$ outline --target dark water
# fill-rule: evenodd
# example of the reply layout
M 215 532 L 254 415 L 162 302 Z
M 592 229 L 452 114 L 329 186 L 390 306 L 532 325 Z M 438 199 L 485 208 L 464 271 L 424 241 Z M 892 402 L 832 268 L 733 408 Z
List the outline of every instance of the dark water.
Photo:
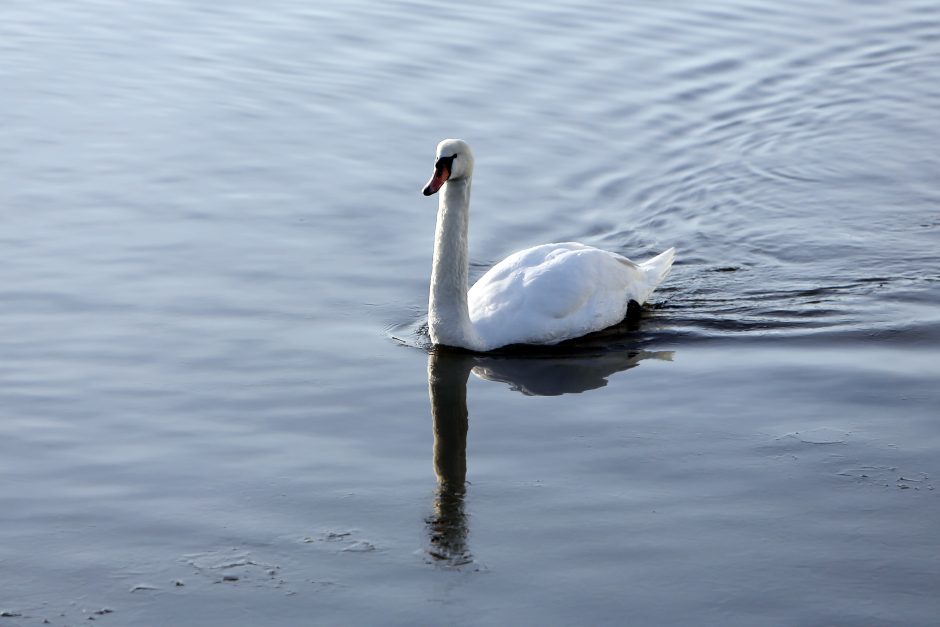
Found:
M 940 390 L 940 6 L 933 2 L 516 3 L 248 3 L 53 1 L 0 7 L 0 491 L 0 625 L 165 624 L 935 625 L 940 614 Z M 639 321 L 553 352 L 480 358 L 422 350 L 435 202 L 418 196 L 439 138 L 467 138 L 477 154 L 471 251 L 475 275 L 514 249 L 547 241 L 580 240 L 641 259 L 674 244 L 680 260 Z

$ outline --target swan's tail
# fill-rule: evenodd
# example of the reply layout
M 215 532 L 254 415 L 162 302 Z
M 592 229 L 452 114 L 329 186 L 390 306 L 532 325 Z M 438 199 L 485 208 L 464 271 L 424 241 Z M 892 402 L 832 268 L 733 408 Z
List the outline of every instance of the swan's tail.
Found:
M 675 248 L 670 248 L 651 259 L 639 264 L 639 267 L 646 277 L 647 289 L 642 302 L 649 298 L 654 290 L 666 277 L 669 273 L 675 259 Z

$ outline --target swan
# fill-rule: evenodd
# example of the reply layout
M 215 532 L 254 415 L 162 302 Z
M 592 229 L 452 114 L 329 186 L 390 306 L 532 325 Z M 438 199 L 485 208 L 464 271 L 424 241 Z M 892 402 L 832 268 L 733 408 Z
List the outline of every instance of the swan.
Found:
M 618 254 L 574 242 L 544 244 L 513 253 L 490 269 L 468 290 L 469 259 L 468 244 L 469 202 L 474 159 L 468 144 L 461 139 L 445 139 L 438 144 L 433 174 L 423 190 L 425 197 L 440 192 L 435 235 L 429 301 L 428 326 L 432 344 L 483 352 L 514 344 L 552 345 L 612 326 L 625 318 L 630 300 L 642 305 L 668 273 L 676 256 L 673 247 L 640 265 Z

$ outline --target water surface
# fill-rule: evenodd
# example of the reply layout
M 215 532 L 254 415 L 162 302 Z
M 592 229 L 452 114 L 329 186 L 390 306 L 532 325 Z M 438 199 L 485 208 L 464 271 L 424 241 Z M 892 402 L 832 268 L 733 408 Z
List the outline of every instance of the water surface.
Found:
M 188 0 L 136 3 L 55 1 L 9 4 L 0 9 L 0 167 L 7 177 L 0 187 L 0 512 L 0 624 L 263 624 L 623 624 L 753 624 L 932 625 L 939 614 L 938 521 L 940 329 L 940 8 L 933 2 L 788 4 L 760 0 L 637 4 L 350 2 L 333 8 L 290 0 L 205 6 Z M 427 351 L 423 330 L 436 202 L 419 196 L 439 138 L 465 137 L 477 155 L 470 247 L 475 277 L 513 250 L 547 241 L 579 240 L 640 259 L 676 245 L 680 261 L 639 320 L 554 351 L 480 357 Z

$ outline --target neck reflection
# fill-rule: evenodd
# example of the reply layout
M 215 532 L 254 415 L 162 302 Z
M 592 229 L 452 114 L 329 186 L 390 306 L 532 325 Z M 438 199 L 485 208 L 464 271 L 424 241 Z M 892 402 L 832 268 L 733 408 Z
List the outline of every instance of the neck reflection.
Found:
M 480 355 L 435 348 L 428 356 L 428 380 L 434 435 L 433 462 L 438 484 L 432 514 L 426 519 L 429 541 L 427 552 L 434 562 L 449 567 L 458 567 L 475 561 L 468 546 L 468 517 L 465 511 L 468 425 L 467 384 L 471 371 L 482 379 L 508 384 L 515 391 L 528 395 L 556 395 L 585 392 L 605 386 L 610 375 L 638 366 L 640 361 L 648 359 L 670 361 L 674 354 L 669 351 L 652 352 L 643 350 L 606 352 L 599 354 L 568 354 L 558 353 L 519 355 Z
M 428 554 L 435 560 L 449 566 L 459 566 L 473 561 L 467 543 L 468 528 L 464 505 L 466 490 L 468 413 L 466 394 L 468 376 L 474 364 L 473 356 L 436 350 L 429 354 L 428 377 L 434 436 L 434 466 L 438 484 L 433 513 L 426 519 L 430 543 Z

